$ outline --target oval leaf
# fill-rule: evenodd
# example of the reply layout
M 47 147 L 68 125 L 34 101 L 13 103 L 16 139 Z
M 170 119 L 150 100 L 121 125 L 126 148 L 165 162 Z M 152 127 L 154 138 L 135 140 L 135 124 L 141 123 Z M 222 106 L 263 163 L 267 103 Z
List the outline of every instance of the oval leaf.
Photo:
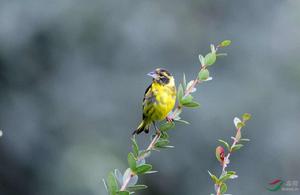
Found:
M 222 146 L 218 146 L 216 149 L 215 154 L 218 161 L 222 163 L 224 162 L 224 154 L 225 156 L 224 152 L 224 148 Z
M 202 81 L 204 81 L 208 79 L 209 77 L 209 71 L 206 69 L 201 69 L 198 75 L 198 79 Z
M 108 176 L 107 183 L 108 190 L 110 195 L 111 195 L 115 194 L 118 189 L 118 184 L 113 172 L 110 172 Z
M 133 153 L 130 152 L 128 155 L 128 163 L 131 170 L 134 171 L 136 168 L 136 161 L 134 156 Z
M 137 185 L 127 188 L 132 191 L 142 190 L 148 188 L 146 185 Z
M 190 95 L 187 95 L 183 97 L 180 99 L 181 104 L 183 105 L 188 103 L 192 101 L 193 99 L 194 98 Z
M 186 77 L 184 72 L 183 74 L 183 79 L 182 83 L 183 85 L 183 89 L 186 89 Z
M 135 138 L 136 137 L 132 138 L 132 148 L 134 156 L 137 157 L 139 153 L 139 148 Z
M 174 127 L 176 125 L 172 122 L 167 122 L 163 124 L 158 128 L 162 131 L 166 131 Z
M 189 122 L 181 119 L 179 119 L 174 121 L 182 123 L 187 124 L 191 124 Z
M 183 96 L 183 89 L 182 84 L 179 84 L 177 92 L 177 97 L 179 102 L 181 102 L 181 100 Z
M 240 149 L 240 148 L 244 146 L 241 144 L 236 144 L 235 146 L 231 148 L 231 151 L 235 151 Z
M 128 191 L 119 191 L 115 194 L 120 195 L 130 195 L 130 192 Z
M 228 151 L 230 151 L 230 147 L 229 144 L 225 141 L 221 139 L 218 139 L 219 142 L 223 143 L 226 147 Z
M 183 106 L 193 108 L 199 107 L 200 105 L 201 104 L 195 101 L 193 101 L 183 104 Z
M 157 143 L 155 145 L 156 148 L 163 148 L 163 147 L 168 145 L 170 142 L 169 140 L 163 139 L 159 139 Z
M 152 165 L 148 164 L 144 164 L 142 165 L 137 167 L 136 169 L 136 173 L 138 174 L 142 174 L 147 172 L 151 170 L 152 169 Z
M 251 119 L 251 114 L 247 113 L 244 113 L 242 116 L 244 122 L 245 122 Z
M 209 171 L 208 172 L 209 174 L 214 183 L 217 184 L 219 183 L 219 179 Z
M 222 41 L 219 45 L 221 47 L 226 47 L 230 45 L 231 44 L 231 40 L 226 40 Z
M 208 53 L 205 57 L 205 65 L 210 66 L 215 63 L 216 59 L 216 53 L 215 52 L 212 52 Z
M 220 191 L 222 195 L 223 194 L 226 193 L 227 189 L 227 185 L 224 183 L 222 183 L 220 187 Z

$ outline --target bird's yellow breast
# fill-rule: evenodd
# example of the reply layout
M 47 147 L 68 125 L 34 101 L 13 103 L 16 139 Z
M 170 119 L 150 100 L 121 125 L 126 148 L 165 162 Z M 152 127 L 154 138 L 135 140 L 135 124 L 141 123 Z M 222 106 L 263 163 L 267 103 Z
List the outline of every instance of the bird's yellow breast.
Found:
M 176 98 L 176 90 L 175 85 L 162 85 L 158 83 L 152 83 L 151 90 L 152 94 L 153 102 L 148 102 L 148 105 L 144 107 L 144 113 L 147 118 L 154 121 L 157 120 L 163 120 L 173 108 L 175 104 Z

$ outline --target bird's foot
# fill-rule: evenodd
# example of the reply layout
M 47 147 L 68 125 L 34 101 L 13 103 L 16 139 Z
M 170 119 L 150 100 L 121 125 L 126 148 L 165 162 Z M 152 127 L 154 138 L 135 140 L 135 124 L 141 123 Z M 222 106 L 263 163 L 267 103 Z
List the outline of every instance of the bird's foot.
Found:
M 172 123 L 174 120 L 172 117 L 168 116 L 167 115 L 166 120 L 167 122 Z

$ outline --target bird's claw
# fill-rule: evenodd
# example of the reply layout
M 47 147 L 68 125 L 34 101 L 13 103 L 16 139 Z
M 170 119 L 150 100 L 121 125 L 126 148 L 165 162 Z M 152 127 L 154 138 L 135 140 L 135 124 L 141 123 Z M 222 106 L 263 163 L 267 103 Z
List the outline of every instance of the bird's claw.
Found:
M 174 120 L 172 117 L 168 116 L 167 115 L 166 120 L 167 122 L 172 123 Z

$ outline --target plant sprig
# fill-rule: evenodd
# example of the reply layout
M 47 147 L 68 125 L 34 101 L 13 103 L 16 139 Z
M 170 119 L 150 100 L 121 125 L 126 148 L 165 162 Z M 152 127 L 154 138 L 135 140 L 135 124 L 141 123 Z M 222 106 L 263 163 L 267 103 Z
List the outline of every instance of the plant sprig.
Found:
M 192 93 L 196 91 L 196 86 L 201 83 L 212 80 L 208 68 L 216 62 L 217 57 L 227 55 L 223 53 L 217 53 L 218 49 L 229 46 L 231 42 L 230 40 L 226 40 L 217 45 L 211 45 L 211 51 L 203 57 L 200 53 L 199 58 L 200 64 L 200 69 L 195 79 L 187 82 L 184 73 L 182 82 L 179 84 L 177 92 L 177 98 L 178 102 L 176 107 L 167 117 L 167 121 L 159 126 L 159 131 L 156 132 L 147 148 L 143 150 L 140 150 L 134 135 L 132 141 L 132 151 L 128 155 L 128 161 L 129 169 L 128 167 L 122 176 L 121 172 L 117 169 L 109 173 L 107 180 L 103 180 L 106 189 L 109 195 L 128 195 L 133 193 L 138 190 L 146 189 L 148 187 L 145 185 L 137 185 L 139 175 L 145 174 L 149 174 L 157 172 L 152 170 L 152 165 L 146 163 L 146 158 L 150 156 L 151 152 L 156 150 L 168 148 L 174 148 L 170 144 L 168 131 L 175 127 L 176 123 L 181 123 L 188 124 L 190 123 L 180 118 L 180 114 L 182 113 L 184 107 L 189 108 L 195 108 L 201 105 L 193 99 Z
M 246 142 L 251 140 L 244 138 L 242 138 L 242 128 L 245 127 L 246 122 L 251 119 L 251 115 L 245 112 L 242 116 L 242 120 L 237 117 L 235 117 L 233 121 L 236 129 L 236 135 L 230 138 L 232 138 L 233 142 L 231 146 L 225 141 L 220 139 L 218 141 L 224 145 L 224 147 L 220 146 L 219 145 L 216 149 L 216 157 L 222 167 L 222 171 L 220 176 L 218 177 L 213 174 L 209 171 L 208 172 L 211 178 L 214 183 L 215 191 L 217 195 L 221 195 L 227 192 L 227 186 L 226 181 L 230 179 L 234 179 L 238 177 L 238 176 L 235 171 L 227 171 L 226 169 L 228 166 L 230 162 L 230 157 L 232 153 L 238 150 L 244 146 L 241 142 Z M 225 151 L 227 150 L 227 154 L 225 154 L 226 152 Z

